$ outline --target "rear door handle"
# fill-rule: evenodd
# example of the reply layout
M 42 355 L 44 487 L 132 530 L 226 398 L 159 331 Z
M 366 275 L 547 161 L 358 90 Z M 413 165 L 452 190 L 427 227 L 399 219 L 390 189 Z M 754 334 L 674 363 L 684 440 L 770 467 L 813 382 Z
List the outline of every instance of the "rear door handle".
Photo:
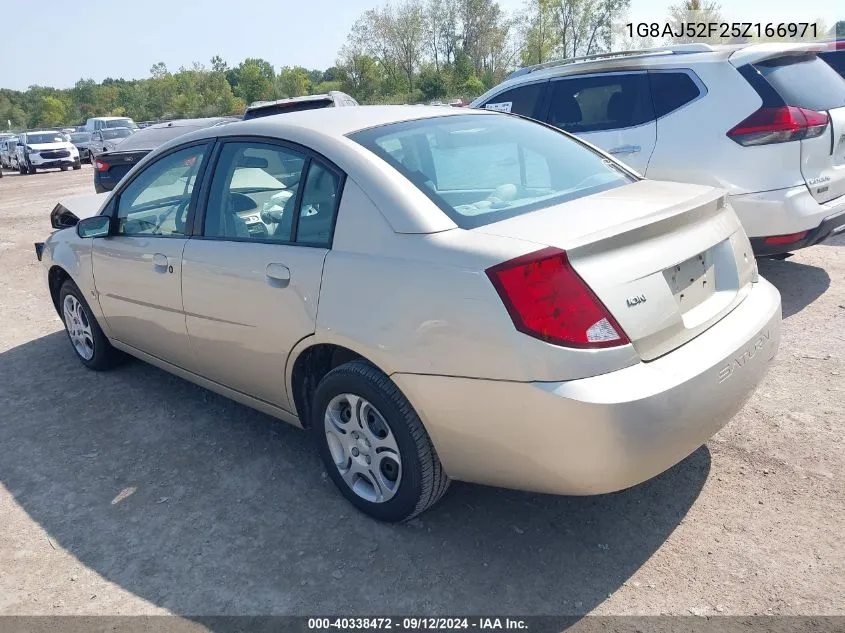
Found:
M 275 287 L 286 287 L 290 281 L 290 269 L 283 265 L 278 263 L 271 263 L 266 266 L 265 271 L 269 284 Z
M 155 267 L 160 268 L 168 268 L 168 259 L 166 255 L 159 253 L 155 253 L 153 256 L 153 263 Z
M 641 146 L 637 145 L 623 145 L 609 150 L 609 153 L 613 155 L 622 154 L 630 154 L 637 153 L 641 151 Z

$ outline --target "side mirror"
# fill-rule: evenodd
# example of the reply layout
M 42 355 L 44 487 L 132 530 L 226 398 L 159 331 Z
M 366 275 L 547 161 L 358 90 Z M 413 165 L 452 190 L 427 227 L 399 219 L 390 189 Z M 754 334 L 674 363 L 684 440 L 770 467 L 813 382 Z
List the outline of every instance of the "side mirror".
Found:
M 111 220 L 110 216 L 98 215 L 80 220 L 76 225 L 77 233 L 81 238 L 88 238 L 107 237 L 110 232 L 110 226 Z

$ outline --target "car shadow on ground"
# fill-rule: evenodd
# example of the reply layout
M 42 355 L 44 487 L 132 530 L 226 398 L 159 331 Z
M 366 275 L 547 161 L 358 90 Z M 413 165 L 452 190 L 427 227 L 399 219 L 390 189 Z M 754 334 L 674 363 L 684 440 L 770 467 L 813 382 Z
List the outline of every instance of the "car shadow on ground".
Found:
M 406 525 L 385 525 L 372 521 L 349 506 L 327 478 L 305 433 L 135 360 L 103 375 L 83 369 L 74 356 L 62 331 L 0 353 L 0 400 L 6 403 L 0 431 L 0 480 L 23 510 L 61 546 L 94 571 L 136 595 L 178 614 L 204 615 L 295 614 L 519 614 L 576 615 L 588 612 L 619 588 L 667 539 L 698 496 L 710 470 L 710 454 L 704 446 L 662 476 L 627 491 L 591 498 L 545 496 L 456 483 L 439 506 Z
M 764 259 L 758 259 L 758 272 L 781 292 L 783 318 L 787 319 L 801 311 L 821 296 L 830 287 L 830 277 L 824 269 L 789 259 L 784 260 Z

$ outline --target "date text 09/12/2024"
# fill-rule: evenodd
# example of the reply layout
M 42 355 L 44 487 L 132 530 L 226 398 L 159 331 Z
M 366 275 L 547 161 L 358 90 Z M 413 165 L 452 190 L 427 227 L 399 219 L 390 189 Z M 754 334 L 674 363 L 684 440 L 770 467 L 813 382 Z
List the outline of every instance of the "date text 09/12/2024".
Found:
M 478 617 L 474 618 L 462 617 L 447 618 L 441 617 L 404 617 L 400 618 L 388 617 L 351 617 L 347 618 L 339 617 L 330 618 L 308 618 L 308 629 L 316 631 L 343 630 L 372 630 L 376 629 L 405 631 L 426 630 L 440 631 L 449 630 L 524 630 L 529 628 L 527 624 L 523 619 L 503 617 Z
M 794 39 L 814 39 L 818 37 L 818 25 L 812 22 L 769 23 L 757 22 L 684 22 L 670 23 L 646 22 L 636 23 L 630 22 L 624 24 L 625 34 L 630 37 L 675 38 L 694 39 L 769 38 Z

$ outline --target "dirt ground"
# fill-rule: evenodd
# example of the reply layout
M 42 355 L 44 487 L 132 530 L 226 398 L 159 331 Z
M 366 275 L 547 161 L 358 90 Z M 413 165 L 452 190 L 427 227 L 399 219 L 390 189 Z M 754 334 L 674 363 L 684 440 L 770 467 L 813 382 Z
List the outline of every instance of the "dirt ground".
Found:
M 81 171 L 20 176 L 7 172 L 0 186 L 0 614 L 486 614 L 845 614 L 845 302 L 845 236 L 803 251 L 786 261 L 762 261 L 759 271 L 782 291 L 785 320 L 780 354 L 758 391 L 735 419 L 708 444 L 662 476 L 624 492 L 593 498 L 551 497 L 456 483 L 438 508 L 405 526 L 375 524 L 346 503 L 327 478 L 305 433 L 137 361 L 104 375 L 86 371 L 74 356 L 51 303 L 33 244 L 49 235 L 49 213 L 58 197 L 93 192 L 91 167 Z

